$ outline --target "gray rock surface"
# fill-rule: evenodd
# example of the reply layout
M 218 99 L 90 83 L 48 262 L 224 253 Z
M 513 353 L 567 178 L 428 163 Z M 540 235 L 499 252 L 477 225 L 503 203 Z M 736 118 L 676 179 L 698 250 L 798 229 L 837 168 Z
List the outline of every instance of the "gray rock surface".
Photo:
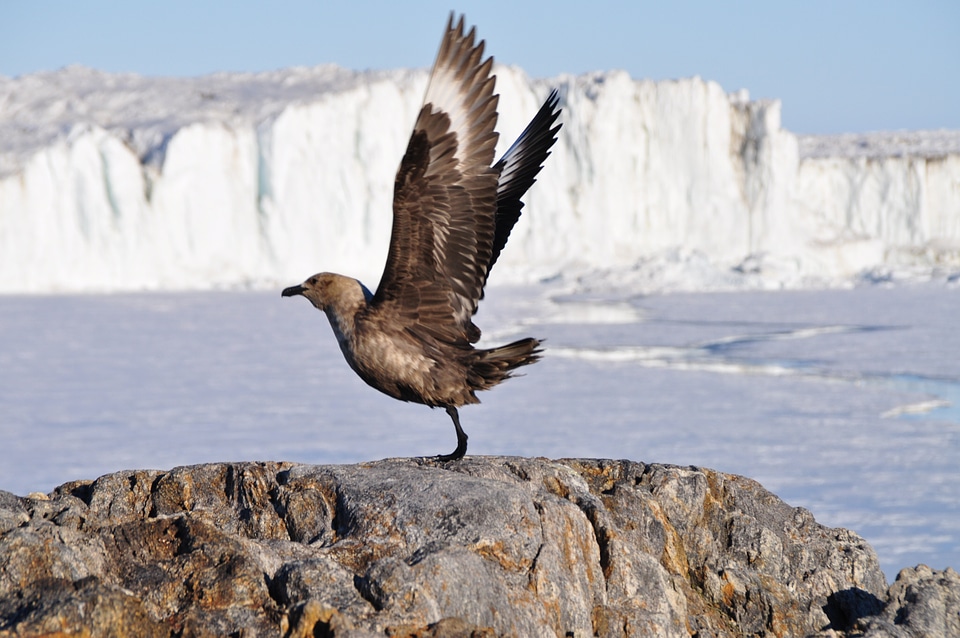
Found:
M 856 533 L 820 526 L 806 510 L 790 507 L 749 479 L 708 470 L 622 461 L 470 457 L 442 468 L 423 460 L 397 459 L 347 466 L 312 466 L 283 463 L 221 463 L 154 471 L 128 471 L 63 485 L 46 498 L 22 498 L 0 491 L 0 635 L 207 636 L 742 636 L 885 636 L 960 635 L 960 579 L 954 571 L 904 570 L 889 591 L 872 549 Z
M 887 605 L 877 617 L 869 617 L 859 624 L 865 628 L 864 637 L 869 638 L 891 637 L 904 638 L 914 638 L 939 636 L 950 637 L 960 637 L 960 574 L 951 568 L 941 571 L 922 565 L 901 570 L 889 591 Z

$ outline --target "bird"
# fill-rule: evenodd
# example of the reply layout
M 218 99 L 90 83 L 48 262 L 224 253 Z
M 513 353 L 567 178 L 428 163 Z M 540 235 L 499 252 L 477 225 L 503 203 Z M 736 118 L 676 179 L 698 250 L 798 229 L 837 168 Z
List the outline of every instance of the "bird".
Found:
M 536 179 L 557 138 L 560 96 L 554 88 L 524 131 L 496 163 L 495 156 L 498 95 L 494 93 L 496 76 L 492 74 L 493 57 L 483 58 L 485 41 L 476 42 L 476 26 L 466 32 L 463 14 L 456 23 L 451 12 L 432 71 L 423 102 L 395 178 L 392 231 L 385 266 L 375 294 L 356 279 L 325 271 L 281 291 L 282 297 L 303 296 L 326 315 L 347 363 L 366 384 L 396 399 L 444 409 L 453 421 L 458 442 L 454 452 L 433 457 L 442 464 L 465 456 L 468 437 L 461 426 L 458 407 L 479 402 L 475 392 L 489 389 L 512 376 L 517 368 L 538 362 L 542 353 L 541 340 L 527 337 L 496 348 L 474 348 L 482 333 L 473 321 L 490 272 L 500 255 L 524 205 L 521 199 Z

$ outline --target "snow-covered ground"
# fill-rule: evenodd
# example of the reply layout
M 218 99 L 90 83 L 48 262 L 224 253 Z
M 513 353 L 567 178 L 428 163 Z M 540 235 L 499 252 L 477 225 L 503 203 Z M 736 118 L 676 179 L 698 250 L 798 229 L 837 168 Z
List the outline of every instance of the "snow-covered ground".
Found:
M 809 508 L 822 523 L 858 530 L 877 550 L 889 579 L 902 567 L 922 562 L 935 567 L 960 566 L 960 330 L 960 293 L 955 282 L 891 287 L 869 285 L 849 290 L 634 295 L 560 281 L 547 285 L 491 289 L 477 319 L 492 344 L 521 334 L 548 338 L 546 359 L 460 411 L 473 454 L 607 457 L 706 466 L 753 477 L 790 503 Z M 0 297 L 0 488 L 21 494 L 126 468 L 168 468 L 182 464 L 229 460 L 284 460 L 314 463 L 345 463 L 377 458 L 447 453 L 456 445 L 453 428 L 444 412 L 392 400 L 365 386 L 345 365 L 324 317 L 302 299 L 282 299 L 274 292 L 142 293 Z

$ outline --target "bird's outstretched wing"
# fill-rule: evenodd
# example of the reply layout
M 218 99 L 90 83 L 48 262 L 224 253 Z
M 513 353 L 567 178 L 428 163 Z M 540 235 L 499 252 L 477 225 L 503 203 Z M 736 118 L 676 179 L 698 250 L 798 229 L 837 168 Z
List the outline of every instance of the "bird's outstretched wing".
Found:
M 533 119 L 494 167 L 499 177 L 497 192 L 497 207 L 495 219 L 495 234 L 491 258 L 487 270 L 487 274 L 492 269 L 508 239 L 511 231 L 520 216 L 523 205 L 521 198 L 533 184 L 557 138 L 557 133 L 562 125 L 552 126 L 560 114 L 558 90 L 553 89 Z
M 498 170 L 492 168 L 495 146 L 498 96 L 493 94 L 495 77 L 490 74 L 493 58 L 483 59 L 484 42 L 475 43 L 474 28 L 465 34 L 462 16 L 455 26 L 451 14 L 421 109 L 395 180 L 393 226 L 386 266 L 368 312 L 425 337 L 456 344 L 475 342 L 481 335 L 470 319 L 476 310 L 491 259 L 496 223 Z

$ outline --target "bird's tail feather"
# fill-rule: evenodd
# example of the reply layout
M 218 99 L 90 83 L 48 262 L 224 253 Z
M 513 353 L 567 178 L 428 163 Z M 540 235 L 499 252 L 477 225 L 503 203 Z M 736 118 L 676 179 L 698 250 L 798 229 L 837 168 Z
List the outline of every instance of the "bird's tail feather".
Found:
M 482 350 L 476 350 L 477 357 L 470 369 L 469 380 L 476 390 L 486 390 L 513 376 L 513 371 L 517 368 L 537 362 L 540 358 L 540 340 L 533 338 L 526 338 L 497 348 Z

